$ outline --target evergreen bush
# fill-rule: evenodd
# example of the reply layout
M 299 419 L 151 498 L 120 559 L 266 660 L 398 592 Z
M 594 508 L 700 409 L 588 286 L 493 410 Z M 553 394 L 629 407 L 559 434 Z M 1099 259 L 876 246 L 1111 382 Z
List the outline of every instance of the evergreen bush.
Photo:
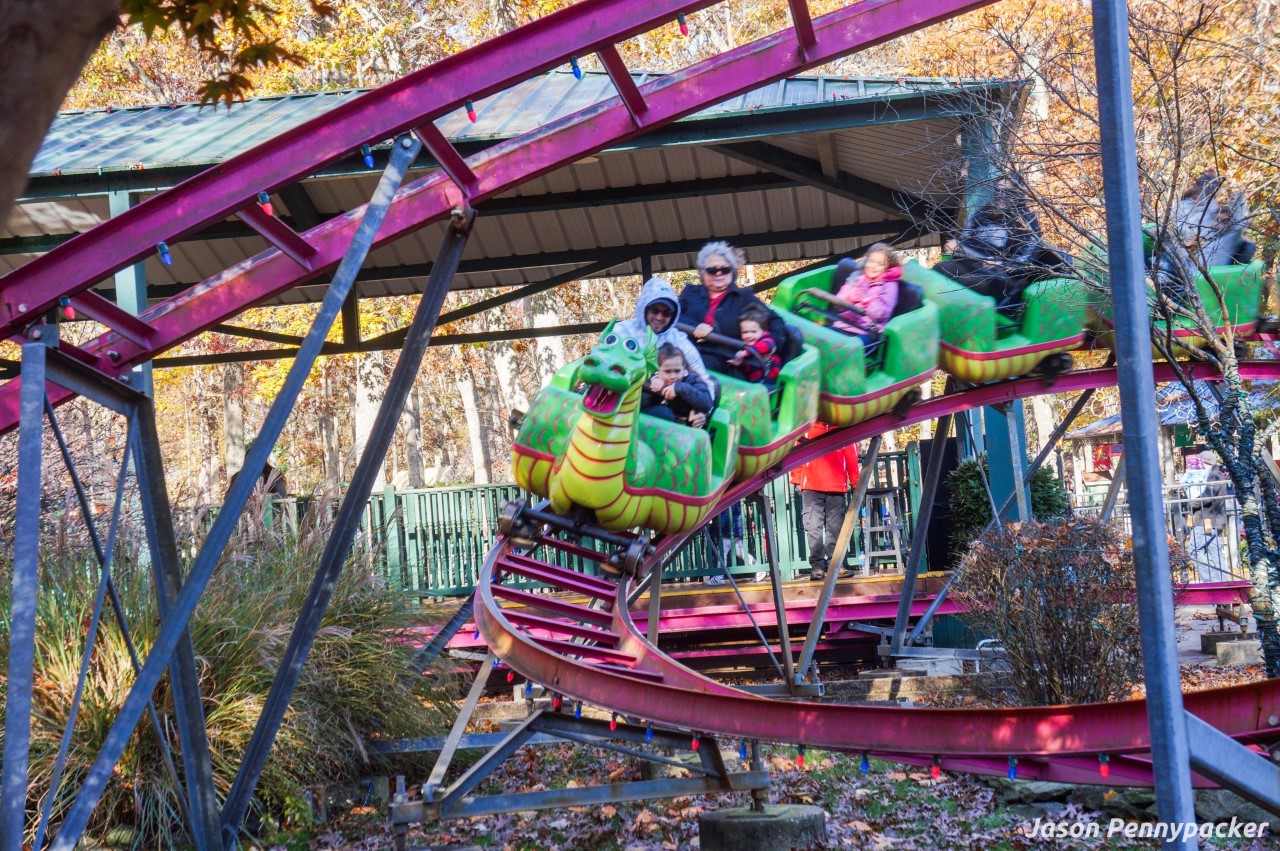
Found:
M 992 518 L 991 503 L 983 483 L 988 474 L 988 457 L 983 453 L 975 458 L 966 459 L 949 474 L 947 481 L 950 491 L 950 518 L 952 526 L 952 563 L 957 563 L 964 555 L 966 547 L 985 528 Z M 1043 522 L 1064 518 L 1071 515 L 1069 498 L 1060 480 L 1048 467 L 1042 466 L 1029 479 L 1030 503 L 1033 516 Z

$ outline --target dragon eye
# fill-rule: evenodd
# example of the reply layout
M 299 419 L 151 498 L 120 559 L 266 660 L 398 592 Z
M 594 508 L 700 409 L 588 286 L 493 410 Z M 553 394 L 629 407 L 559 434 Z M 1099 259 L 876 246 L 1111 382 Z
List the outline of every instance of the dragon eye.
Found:
M 609 334 L 604 340 L 604 344 L 613 344 L 618 341 L 618 337 L 613 334 Z
M 625 342 L 625 346 L 628 350 L 635 351 L 638 349 L 638 343 L 633 339 L 627 339 Z

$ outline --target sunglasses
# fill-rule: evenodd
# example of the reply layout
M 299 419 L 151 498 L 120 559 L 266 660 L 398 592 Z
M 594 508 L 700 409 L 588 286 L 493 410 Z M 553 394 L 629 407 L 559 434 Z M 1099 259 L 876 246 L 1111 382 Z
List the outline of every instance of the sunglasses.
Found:
M 732 268 L 728 266 L 719 266 L 715 267 L 706 267 L 702 270 L 708 274 L 715 276 L 722 275 L 727 275 L 732 272 Z
M 646 312 L 661 315 L 669 316 L 674 314 L 674 311 L 665 306 L 651 306 L 647 308 Z

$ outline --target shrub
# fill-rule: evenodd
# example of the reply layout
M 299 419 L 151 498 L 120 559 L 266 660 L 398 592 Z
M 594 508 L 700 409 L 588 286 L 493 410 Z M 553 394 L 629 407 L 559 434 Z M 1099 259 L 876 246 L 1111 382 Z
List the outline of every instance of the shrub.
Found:
M 1135 568 L 1130 542 L 1118 528 L 1077 518 L 1054 523 L 1027 522 L 994 529 L 975 540 L 960 567 L 955 597 L 968 610 L 964 618 L 980 634 L 1000 640 L 1007 655 L 1011 689 L 1022 705 L 1050 705 L 1117 700 L 1129 697 L 1134 683 L 1141 679 L 1140 627 L 1136 601 Z M 1186 557 L 1174 549 L 1172 560 L 1178 564 Z
M 988 456 L 984 453 L 975 458 L 967 459 L 949 474 L 947 482 L 950 490 L 950 515 L 952 524 L 953 562 L 963 557 L 965 546 L 985 528 L 992 518 L 991 504 L 983 483 L 988 473 Z M 1041 466 L 1029 479 L 1030 503 L 1033 516 L 1042 522 L 1063 518 L 1070 515 L 1070 502 L 1062 483 L 1048 467 Z
M 406 630 L 422 625 L 422 611 L 359 566 L 363 559 L 353 558 L 340 578 L 257 789 L 256 809 L 273 814 L 295 809 L 304 788 L 319 779 L 337 780 L 369 775 L 378 763 L 366 746 L 370 739 L 429 735 L 445 728 L 453 715 L 436 683 L 411 669 L 412 646 L 404 639 Z M 215 781 L 220 797 L 227 792 L 261 710 L 329 532 L 328 525 L 306 524 L 295 533 L 280 527 L 247 529 L 220 565 L 191 621 L 190 630 L 198 664 Z M 62 551 L 57 559 L 45 553 L 37 611 L 37 639 L 31 759 L 32 814 L 47 792 L 78 673 L 97 580 L 88 560 Z M 96 810 L 91 833 L 129 835 L 136 847 L 171 847 L 184 842 L 178 795 L 165 769 L 154 727 L 144 716 Z M 122 633 L 107 611 L 99 636 L 52 824 L 71 803 L 134 679 Z M 158 628 L 149 570 L 123 567 L 114 575 L 135 643 L 144 659 Z M 167 678 L 152 696 L 180 773 L 180 750 Z M 0 654 L 8 655 L 9 600 L 0 609 Z M 9 585 L 11 566 L 4 566 L 0 580 Z M 245 517 L 262 517 L 253 505 Z

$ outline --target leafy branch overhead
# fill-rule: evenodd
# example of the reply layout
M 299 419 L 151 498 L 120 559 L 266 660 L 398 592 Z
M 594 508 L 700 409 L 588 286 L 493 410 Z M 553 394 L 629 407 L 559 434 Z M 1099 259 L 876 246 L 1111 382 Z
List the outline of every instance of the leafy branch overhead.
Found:
M 225 102 L 229 105 L 245 96 L 253 86 L 248 71 L 287 63 L 300 64 L 301 57 L 283 46 L 281 39 L 267 34 L 262 27 L 263 20 L 277 15 L 276 6 L 261 0 L 202 0 L 192 3 L 179 0 L 123 0 L 121 7 L 126 25 L 140 27 L 147 39 L 175 27 L 203 53 L 217 62 L 219 70 L 215 76 L 203 82 L 198 91 L 201 103 Z M 336 8 L 322 0 L 308 0 L 312 13 L 320 19 L 336 15 Z

